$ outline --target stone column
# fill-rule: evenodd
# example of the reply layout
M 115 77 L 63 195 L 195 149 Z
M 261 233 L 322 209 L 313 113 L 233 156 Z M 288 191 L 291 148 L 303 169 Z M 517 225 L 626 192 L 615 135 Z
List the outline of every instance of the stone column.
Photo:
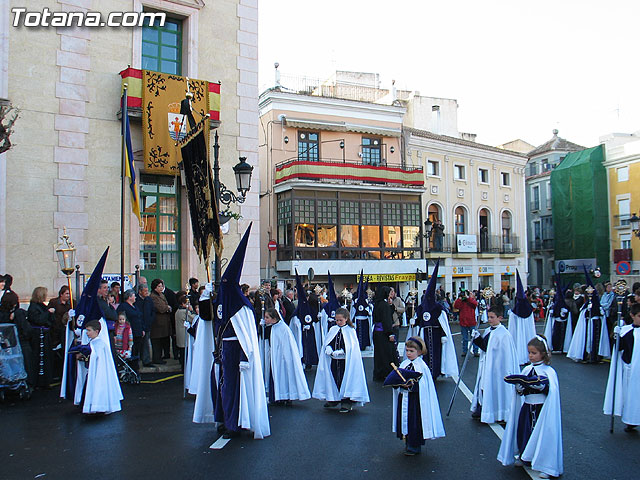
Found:
M 57 178 L 54 179 L 54 194 L 57 198 L 57 209 L 54 213 L 54 226 L 61 236 L 64 226 L 77 248 L 77 261 L 81 266 L 81 272 L 92 266 L 82 264 L 88 260 L 88 247 L 86 241 L 89 219 L 86 209 L 86 199 L 88 195 L 87 169 L 89 154 L 86 144 L 87 136 L 89 132 L 89 119 L 86 112 L 86 106 L 89 101 L 88 76 L 91 66 L 89 51 L 90 41 L 90 29 L 82 28 L 58 28 L 57 32 L 60 42 L 57 52 L 56 64 L 59 68 L 59 76 L 56 85 L 56 96 L 59 102 L 58 114 L 55 115 L 54 127 L 58 134 L 58 141 L 54 151 L 54 161 L 58 166 Z M 62 11 L 87 11 L 91 8 L 92 0 L 56 0 Z M 55 283 L 56 289 L 66 281 L 61 273 Z
M 237 91 L 239 102 L 237 117 L 239 132 L 237 139 L 237 149 L 240 156 L 247 157 L 247 162 L 254 167 L 252 178 L 252 187 L 240 209 L 243 218 L 238 222 L 239 233 L 243 234 L 250 222 L 253 222 L 251 235 L 247 249 L 242 281 L 254 286 L 259 285 L 260 273 L 260 256 L 261 248 L 260 244 L 259 205 L 259 187 L 260 183 L 258 163 L 258 0 L 240 0 L 236 10 L 239 18 L 239 28 L 237 34 L 237 38 L 239 46 L 239 54 L 237 58 L 237 67 L 239 71 L 239 81 L 237 85 Z

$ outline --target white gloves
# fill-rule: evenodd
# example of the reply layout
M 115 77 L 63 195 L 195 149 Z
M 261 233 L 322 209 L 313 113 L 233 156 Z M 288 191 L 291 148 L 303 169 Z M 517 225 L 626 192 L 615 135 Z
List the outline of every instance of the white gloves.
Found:
M 245 371 L 249 369 L 250 367 L 250 363 L 246 361 L 242 361 L 239 363 L 239 367 L 241 371 Z
M 482 335 L 480 333 L 476 328 L 475 331 L 474 329 L 471 336 L 472 338 L 472 340 L 474 340 Z
M 613 332 L 613 337 L 616 341 L 619 338 L 622 328 L 618 325 L 614 327 Z
M 325 354 L 329 356 L 331 356 L 333 352 L 333 350 L 331 346 L 327 346 L 325 349 Z
M 441 341 L 442 345 L 446 344 L 448 342 L 448 338 L 446 336 L 442 336 L 444 337 L 441 337 Z
M 79 315 L 77 319 L 76 323 L 78 326 L 82 326 L 85 319 L 85 316 L 83 315 Z
M 332 352 L 331 356 L 334 359 L 344 359 L 345 357 L 345 352 L 343 349 L 339 349 Z
M 200 300 L 205 300 L 210 299 L 213 292 L 213 282 L 205 283 L 205 287 L 200 297 Z
M 78 328 L 77 327 L 74 331 L 75 336 L 80 337 L 81 335 L 81 330 Z
M 518 384 L 515 385 L 516 392 L 517 394 L 522 395 L 523 395 L 524 391 L 524 387 L 522 385 Z
M 303 330 L 310 330 L 310 326 L 309 325 L 305 325 L 303 328 Z
M 70 309 L 68 312 L 69 319 L 70 318 L 72 318 L 76 316 L 76 313 L 74 309 Z
M 544 390 L 545 386 L 546 385 L 540 384 L 538 385 L 531 385 L 530 388 L 541 391 Z
M 187 322 L 189 321 L 184 321 L 183 325 L 185 328 L 189 328 L 191 327 L 191 323 Z

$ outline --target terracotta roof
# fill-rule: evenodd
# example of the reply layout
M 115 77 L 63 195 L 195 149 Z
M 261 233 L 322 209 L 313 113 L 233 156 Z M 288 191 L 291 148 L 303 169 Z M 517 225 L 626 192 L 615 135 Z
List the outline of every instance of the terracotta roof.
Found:
M 541 145 L 537 147 L 533 150 L 527 153 L 527 157 L 532 157 L 546 152 L 553 151 L 568 151 L 568 152 L 584 150 L 586 147 L 578 145 L 558 136 L 558 130 L 553 129 L 553 138 Z
M 435 134 L 431 132 L 407 127 L 402 128 L 411 134 L 416 136 L 440 141 L 470 147 L 491 151 L 503 154 L 507 154 L 527 158 L 527 155 L 513 151 L 503 149 L 471 141 L 449 136 Z

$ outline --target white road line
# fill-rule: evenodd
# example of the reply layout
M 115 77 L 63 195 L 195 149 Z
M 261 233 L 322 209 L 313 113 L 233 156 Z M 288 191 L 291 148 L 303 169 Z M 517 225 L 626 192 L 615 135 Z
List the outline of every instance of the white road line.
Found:
M 221 449 L 231 440 L 229 439 L 225 439 L 221 436 L 222 437 L 219 437 L 217 441 L 212 444 L 209 448 L 212 449 Z
M 459 388 L 471 404 L 473 397 L 473 393 L 466 385 L 463 381 L 460 381 Z M 504 434 L 504 428 L 500 425 L 496 423 L 488 424 L 492 430 L 501 441 Z M 527 466 L 525 466 L 524 469 L 531 479 L 536 480 L 540 478 L 537 473 Z M 451 378 L 456 382 L 458 381 L 458 377 L 456 376 Z

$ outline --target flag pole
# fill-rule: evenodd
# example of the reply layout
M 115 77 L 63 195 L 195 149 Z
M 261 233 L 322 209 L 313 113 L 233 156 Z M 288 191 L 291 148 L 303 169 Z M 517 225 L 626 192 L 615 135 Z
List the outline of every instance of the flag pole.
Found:
M 128 98 L 127 92 L 128 88 L 128 83 L 123 83 L 122 109 L 122 136 L 121 159 L 121 225 L 120 238 L 121 256 L 120 267 L 121 279 L 120 283 L 121 293 L 120 297 L 122 300 L 125 289 L 124 270 L 125 272 L 125 195 L 126 169 L 125 162 L 127 161 L 126 156 L 126 124 L 128 117 L 128 110 L 127 106 Z

